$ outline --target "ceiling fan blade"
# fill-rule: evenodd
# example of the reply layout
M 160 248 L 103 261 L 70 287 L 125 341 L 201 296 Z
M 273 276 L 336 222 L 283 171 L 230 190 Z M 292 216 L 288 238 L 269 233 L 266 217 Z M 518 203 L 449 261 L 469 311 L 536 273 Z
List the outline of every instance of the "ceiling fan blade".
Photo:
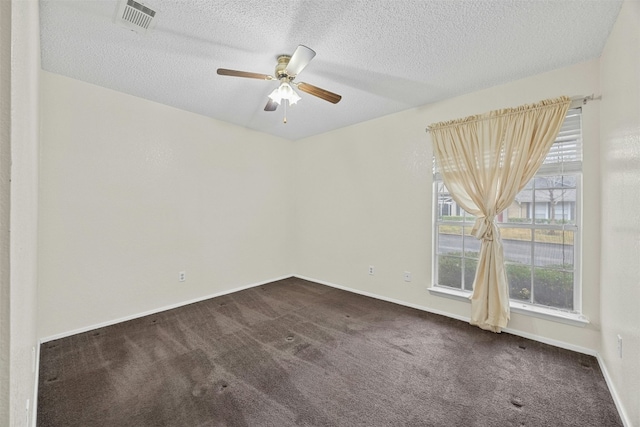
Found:
M 303 45 L 299 45 L 291 57 L 287 66 L 286 71 L 288 75 L 294 77 L 300 73 L 313 58 L 317 54 L 313 50 Z
M 219 68 L 218 67 L 217 72 L 218 75 L 234 76 L 236 77 L 251 78 L 263 80 L 271 80 L 275 79 L 272 76 L 264 74 L 248 72 L 234 70 Z
M 315 96 L 332 103 L 337 104 L 341 100 L 341 96 L 337 94 L 331 92 L 307 83 L 301 82 L 297 84 L 297 88 L 304 92 L 308 93 Z
M 278 105 L 279 104 L 275 102 L 272 100 L 270 98 L 264 108 L 264 111 L 274 111 L 277 109 Z

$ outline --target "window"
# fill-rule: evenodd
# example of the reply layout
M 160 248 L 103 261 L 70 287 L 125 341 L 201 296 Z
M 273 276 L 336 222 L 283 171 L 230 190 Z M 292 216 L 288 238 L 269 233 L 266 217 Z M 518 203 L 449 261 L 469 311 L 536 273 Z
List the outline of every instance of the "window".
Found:
M 531 305 L 549 307 L 580 314 L 579 258 L 580 202 L 582 174 L 581 108 L 569 110 L 558 136 L 539 171 L 516 197 L 512 205 L 497 217 L 503 243 L 510 297 L 514 301 Z M 435 258 L 434 265 L 435 286 L 452 288 L 471 292 L 480 250 L 480 241 L 469 234 L 475 222 L 475 217 L 461 209 L 451 197 L 438 172 L 434 167 Z

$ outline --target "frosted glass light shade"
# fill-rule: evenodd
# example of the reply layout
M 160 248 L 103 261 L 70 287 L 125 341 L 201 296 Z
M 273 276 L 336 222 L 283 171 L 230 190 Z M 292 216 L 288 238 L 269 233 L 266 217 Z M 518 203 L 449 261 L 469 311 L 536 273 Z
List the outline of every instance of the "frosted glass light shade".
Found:
M 273 91 L 268 97 L 278 104 L 281 104 L 281 101 L 284 99 L 288 100 L 290 105 L 297 103 L 301 99 L 299 95 L 294 91 L 290 84 L 286 82 L 282 82 L 280 86 Z

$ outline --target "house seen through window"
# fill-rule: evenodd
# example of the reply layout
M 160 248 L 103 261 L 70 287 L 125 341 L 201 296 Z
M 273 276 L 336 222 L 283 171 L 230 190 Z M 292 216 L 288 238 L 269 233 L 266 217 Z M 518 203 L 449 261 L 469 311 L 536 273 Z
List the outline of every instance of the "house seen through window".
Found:
M 581 108 L 569 110 L 558 136 L 539 171 L 516 197 L 512 205 L 496 217 L 502 238 L 511 301 L 564 310 L 576 313 L 580 312 L 579 242 L 580 230 L 580 203 L 582 176 Z M 434 169 L 435 248 L 434 271 L 436 286 L 472 291 L 481 242 L 470 233 L 476 219 L 457 205 L 450 195 L 438 172 Z

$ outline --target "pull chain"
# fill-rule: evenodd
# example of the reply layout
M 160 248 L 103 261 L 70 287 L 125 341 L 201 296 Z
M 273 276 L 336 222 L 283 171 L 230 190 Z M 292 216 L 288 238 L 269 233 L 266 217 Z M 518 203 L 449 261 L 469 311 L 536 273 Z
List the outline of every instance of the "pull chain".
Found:
M 283 123 L 285 124 L 287 123 L 287 119 L 286 115 L 288 100 L 285 99 L 283 103 L 284 111 L 284 116 Z

